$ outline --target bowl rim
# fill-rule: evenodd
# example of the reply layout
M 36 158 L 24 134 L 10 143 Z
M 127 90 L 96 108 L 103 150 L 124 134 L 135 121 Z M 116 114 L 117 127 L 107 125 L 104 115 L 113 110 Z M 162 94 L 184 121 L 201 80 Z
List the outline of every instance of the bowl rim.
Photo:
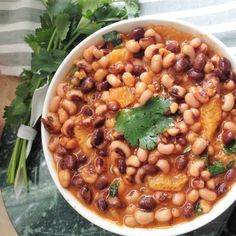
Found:
M 194 230 L 203 226 L 216 218 L 230 207 L 236 199 L 236 184 L 234 184 L 229 192 L 221 199 L 216 203 L 210 212 L 197 217 L 195 219 L 167 227 L 155 228 L 130 228 L 124 225 L 119 225 L 112 221 L 106 218 L 104 218 L 87 208 L 82 204 L 66 189 L 61 186 L 58 179 L 52 156 L 47 146 L 49 136 L 43 125 L 41 123 L 41 135 L 43 150 L 47 165 L 51 176 L 58 189 L 64 198 L 79 214 L 92 223 L 104 229 L 117 234 L 129 236 L 141 236 L 148 232 L 149 236 L 153 236 L 157 234 L 164 236 L 180 235 Z M 235 59 L 229 50 L 219 39 L 202 29 L 196 26 L 181 20 L 160 18 L 155 15 L 151 15 L 125 20 L 112 24 L 101 29 L 89 36 L 75 47 L 66 57 L 61 64 L 54 75 L 47 92 L 43 107 L 42 117 L 45 117 L 48 110 L 48 106 L 50 99 L 54 94 L 56 84 L 64 78 L 65 74 L 65 70 L 69 71 L 72 65 L 71 63 L 76 54 L 80 53 L 81 49 L 89 46 L 97 37 L 97 39 L 102 37 L 100 36 L 112 30 L 125 31 L 118 28 L 133 28 L 146 25 L 168 25 L 185 32 L 186 31 L 191 34 L 200 36 L 206 42 L 211 45 L 214 50 L 218 51 L 230 60 L 234 71 L 236 67 Z

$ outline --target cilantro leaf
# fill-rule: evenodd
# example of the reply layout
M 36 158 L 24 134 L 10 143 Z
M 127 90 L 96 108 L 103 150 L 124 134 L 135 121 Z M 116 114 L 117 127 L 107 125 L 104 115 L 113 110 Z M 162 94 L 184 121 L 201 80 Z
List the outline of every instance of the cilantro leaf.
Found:
M 229 161 L 226 166 L 227 171 L 228 170 L 234 167 L 235 161 L 236 160 L 233 159 L 229 160 Z
M 105 42 L 109 43 L 114 47 L 122 43 L 122 40 L 120 34 L 116 31 L 112 31 L 110 32 L 109 32 L 105 34 L 102 36 Z
M 236 140 L 233 141 L 233 142 L 228 145 L 224 145 L 224 149 L 223 149 L 225 154 L 231 154 L 236 153 Z
M 114 197 L 118 194 L 118 190 L 119 186 L 120 183 L 118 179 L 117 179 L 113 181 L 109 189 L 109 195 L 110 197 Z
M 139 15 L 140 11 L 140 7 L 138 3 L 138 0 L 125 0 L 126 4 L 125 9 L 126 7 L 127 13 L 130 16 L 135 16 L 135 17 Z
M 153 97 L 145 105 L 135 108 L 128 108 L 121 111 L 117 114 L 115 128 L 119 131 L 124 133 L 124 137 L 130 144 L 130 145 L 134 147 L 138 145 L 145 149 L 150 150 L 155 149 L 157 141 L 157 136 L 162 133 L 166 129 L 167 129 L 174 120 L 170 117 L 166 117 L 164 114 L 168 111 L 170 105 L 169 101 L 163 98 Z
M 65 39 L 69 30 L 70 23 L 69 19 L 69 15 L 67 14 L 61 14 L 57 16 L 55 20 L 56 32 L 57 32 L 57 36 L 62 42 Z
M 226 169 L 221 161 L 215 161 L 214 163 L 208 166 L 208 169 L 212 176 L 215 176 L 223 173 L 227 170 Z
M 203 211 L 202 207 L 200 203 L 201 202 L 198 202 L 195 207 L 195 212 L 198 213 L 202 213 Z

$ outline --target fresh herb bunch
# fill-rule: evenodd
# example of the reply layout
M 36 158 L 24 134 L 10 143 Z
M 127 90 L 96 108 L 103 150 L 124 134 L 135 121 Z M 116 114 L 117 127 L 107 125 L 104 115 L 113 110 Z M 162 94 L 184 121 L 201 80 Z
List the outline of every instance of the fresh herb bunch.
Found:
M 125 19 L 129 16 L 139 16 L 139 9 L 138 0 L 124 0 L 118 2 L 123 2 L 124 6 L 115 6 L 115 0 L 42 0 L 46 8 L 46 12 L 41 17 L 41 27 L 35 30 L 35 34 L 29 34 L 24 38 L 33 51 L 31 65 L 31 70 L 24 70 L 21 76 L 21 82 L 15 91 L 16 97 L 13 101 L 10 106 L 6 107 L 4 115 L 7 123 L 16 127 L 22 124 L 29 125 L 29 121 L 31 112 L 31 102 L 35 89 L 41 87 L 48 81 L 50 82 L 56 70 L 71 49 L 87 36 L 101 28 L 111 23 Z M 28 183 L 26 164 L 26 152 L 27 140 L 17 138 L 8 168 L 7 175 L 7 180 L 9 184 L 16 183 L 22 170 L 24 175 L 24 182 Z

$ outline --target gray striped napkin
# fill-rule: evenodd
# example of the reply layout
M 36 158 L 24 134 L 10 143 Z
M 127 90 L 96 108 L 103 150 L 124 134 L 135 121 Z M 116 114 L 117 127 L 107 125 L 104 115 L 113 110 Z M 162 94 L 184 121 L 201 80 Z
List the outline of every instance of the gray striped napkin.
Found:
M 213 34 L 227 45 L 236 56 L 236 1 L 224 0 L 152 0 L 139 0 L 141 7 L 141 15 L 146 15 L 153 14 L 170 19 L 178 18 L 202 27 Z M 31 50 L 24 42 L 24 37 L 27 33 L 31 33 L 35 28 L 39 27 L 39 16 L 43 12 L 44 7 L 40 0 L 10 0 L 6 1 L 0 0 L 0 70 L 2 74 L 15 75 L 19 75 L 23 68 L 30 68 L 31 54 Z

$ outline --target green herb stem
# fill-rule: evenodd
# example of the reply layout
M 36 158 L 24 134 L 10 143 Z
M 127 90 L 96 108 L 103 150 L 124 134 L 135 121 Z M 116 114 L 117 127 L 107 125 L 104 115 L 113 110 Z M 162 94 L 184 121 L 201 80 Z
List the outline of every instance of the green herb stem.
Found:
M 79 35 L 82 33 L 78 32 L 73 36 L 72 35 L 72 39 L 68 42 L 64 48 L 64 49 L 66 52 L 69 48 L 79 36 Z
M 47 50 L 48 51 L 51 49 L 54 38 L 56 34 L 56 30 L 55 28 L 51 37 L 48 45 Z

